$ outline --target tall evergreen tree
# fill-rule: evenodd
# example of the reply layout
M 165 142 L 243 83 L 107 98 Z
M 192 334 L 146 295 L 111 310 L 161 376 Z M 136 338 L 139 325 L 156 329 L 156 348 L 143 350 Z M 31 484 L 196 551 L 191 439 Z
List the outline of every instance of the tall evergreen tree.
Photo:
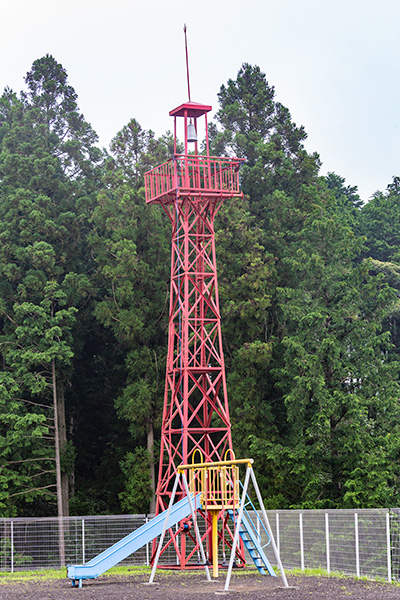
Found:
M 47 407 L 54 406 L 51 429 L 54 446 L 58 515 L 68 515 L 68 459 L 69 449 L 65 416 L 65 390 L 71 378 L 76 312 L 87 300 L 90 288 L 89 278 L 90 262 L 87 250 L 88 219 L 99 174 L 98 166 L 102 153 L 94 146 L 96 136 L 90 126 L 78 111 L 75 91 L 68 85 L 66 71 L 50 55 L 36 61 L 26 77 L 27 90 L 19 98 L 8 89 L 3 94 L 0 105 L 0 235 L 2 242 L 0 256 L 2 328 L 1 342 L 4 370 L 2 374 L 17 382 L 20 402 L 29 402 L 43 424 L 50 430 Z M 49 486 L 37 485 L 38 493 Z M 32 500 L 32 494 L 19 500 Z
M 111 144 L 112 156 L 108 162 L 103 191 L 99 197 L 93 220 L 95 229 L 91 239 L 93 253 L 98 264 L 98 278 L 103 291 L 96 307 L 96 316 L 101 323 L 112 330 L 118 343 L 126 354 L 127 379 L 116 404 L 119 416 L 128 422 L 132 447 L 127 449 L 121 461 L 121 467 L 125 475 L 125 490 L 120 493 L 123 508 L 132 512 L 154 512 L 155 474 L 154 428 L 159 426 L 163 394 L 166 347 L 167 296 L 168 292 L 170 222 L 156 209 L 145 205 L 143 172 L 170 157 L 173 146 L 169 133 L 157 141 L 151 131 L 144 131 L 134 118 L 116 135 Z
M 371 259 L 375 272 L 384 276 L 386 282 L 397 290 L 398 295 L 400 290 L 400 177 L 393 177 L 393 181 L 389 184 L 384 192 L 377 192 L 361 210 L 358 221 L 358 227 L 360 234 L 364 236 L 365 240 L 363 255 Z M 397 361 L 399 357 L 400 341 L 400 316 L 397 312 L 385 319 L 384 327 L 390 332 L 393 347 L 390 353 L 391 359 Z
M 371 269 L 371 263 L 360 263 L 362 243 L 350 230 L 358 218 L 359 204 L 355 189 L 344 186 L 344 179 L 332 174 L 326 178 L 319 178 L 319 156 L 308 154 L 303 145 L 306 133 L 291 122 L 289 111 L 274 100 L 274 91 L 259 68 L 244 64 L 235 80 L 230 80 L 220 91 L 219 127 L 212 127 L 211 136 L 215 152 L 232 153 L 247 159 L 242 178 L 244 192 L 249 195 L 249 212 L 256 217 L 257 226 L 248 219 L 249 232 L 254 232 L 253 253 L 259 246 L 262 266 L 256 290 L 245 289 L 251 273 L 247 260 L 250 246 L 234 257 L 227 254 L 223 271 L 229 272 L 236 262 L 247 276 L 228 280 L 226 298 L 222 287 L 222 310 L 228 313 L 223 325 L 228 335 L 241 321 L 237 313 L 234 324 L 229 322 L 229 293 L 247 298 L 247 305 L 258 306 L 260 288 L 266 291 L 263 309 L 243 318 L 242 336 L 235 335 L 226 342 L 232 353 L 229 378 L 234 430 L 241 433 L 239 447 L 257 457 L 263 488 L 271 506 L 305 505 L 348 506 L 388 502 L 398 474 L 392 459 L 399 450 L 388 434 L 397 421 L 397 367 L 387 361 L 388 340 L 381 328 L 382 318 L 396 310 L 394 292 Z M 236 217 L 227 207 L 227 219 Z M 238 225 L 233 219 L 232 230 Z
M 238 245 L 242 237 L 244 218 L 247 231 L 245 244 L 235 254 L 227 247 L 220 271 L 223 276 L 220 285 L 223 328 L 230 353 L 228 364 L 228 382 L 235 443 L 241 452 L 249 453 L 252 436 L 274 439 L 286 434 L 287 415 L 282 395 L 275 385 L 274 367 L 280 363 L 282 350 L 279 343 L 286 331 L 286 323 L 281 314 L 278 289 L 291 283 L 292 274 L 287 258 L 295 248 L 294 240 L 306 219 L 310 196 L 318 180 L 319 161 L 317 155 L 309 155 L 302 144 L 307 135 L 291 121 L 289 111 L 275 100 L 275 92 L 259 68 L 244 63 L 235 79 L 222 86 L 219 94 L 220 108 L 217 113 L 218 125 L 211 126 L 210 136 L 215 152 L 233 154 L 245 158 L 246 162 L 242 169 L 242 188 L 248 199 L 240 207 L 247 207 L 246 213 L 236 222 L 237 208 L 232 211 L 228 202 L 221 214 L 225 224 L 218 233 L 222 244 L 229 243 L 228 236 Z M 271 483 L 271 477 L 265 476 L 264 488 Z M 232 305 L 240 307 L 241 311 L 232 312 Z M 229 299 L 232 292 L 238 300 Z M 254 279 L 253 287 L 247 284 Z M 231 338 L 230 331 L 237 332 Z
M 286 322 L 286 332 L 281 342 L 283 350 L 282 362 L 276 369 L 277 383 L 282 391 L 290 427 L 287 438 L 273 448 L 269 444 L 269 455 L 279 457 L 280 466 L 297 488 L 288 492 L 295 504 L 310 502 L 310 506 L 383 506 L 395 501 L 393 490 L 400 473 L 392 461 L 393 455 L 398 455 L 400 447 L 392 436 L 398 429 L 400 406 L 398 402 L 398 366 L 386 360 L 391 341 L 382 330 L 382 319 L 396 309 L 395 291 L 373 273 L 369 262 L 355 263 L 360 254 L 361 243 L 336 211 L 336 204 L 331 196 L 322 190 L 316 198 L 297 240 L 296 253 L 291 258 L 290 267 L 297 275 L 297 286 L 279 289 L 280 310 Z

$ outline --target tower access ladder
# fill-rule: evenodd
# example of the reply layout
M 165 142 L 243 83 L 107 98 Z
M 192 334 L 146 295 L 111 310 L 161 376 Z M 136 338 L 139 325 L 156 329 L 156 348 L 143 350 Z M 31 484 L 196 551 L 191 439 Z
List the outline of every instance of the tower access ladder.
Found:
M 277 577 L 264 551 L 271 541 L 269 535 L 253 504 L 247 495 L 247 502 L 245 505 L 239 529 L 239 534 L 250 556 L 258 570 L 261 574 L 265 574 L 264 566 L 272 577 Z M 246 508 L 246 507 L 250 505 L 255 514 L 257 519 L 265 533 L 267 537 L 267 542 L 262 545 L 260 536 L 255 525 Z M 227 511 L 237 526 L 238 515 L 232 510 Z

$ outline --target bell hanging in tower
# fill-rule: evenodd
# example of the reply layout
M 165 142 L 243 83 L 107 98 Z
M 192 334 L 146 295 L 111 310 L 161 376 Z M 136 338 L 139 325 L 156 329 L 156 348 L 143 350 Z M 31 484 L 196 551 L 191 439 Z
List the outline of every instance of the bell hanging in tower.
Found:
M 197 135 L 195 127 L 192 121 L 192 119 L 190 119 L 190 121 L 187 127 L 187 141 L 190 142 L 197 142 Z

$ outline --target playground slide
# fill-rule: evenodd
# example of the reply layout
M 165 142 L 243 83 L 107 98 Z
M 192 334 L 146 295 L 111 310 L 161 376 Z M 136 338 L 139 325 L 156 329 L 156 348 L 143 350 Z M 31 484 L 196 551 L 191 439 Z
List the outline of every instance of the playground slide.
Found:
M 67 571 L 68 577 L 72 580 L 73 586 L 78 581 L 81 588 L 83 579 L 96 578 L 112 567 L 116 565 L 143 546 L 151 541 L 162 533 L 165 521 L 167 511 L 164 511 L 146 523 L 88 562 L 84 565 L 72 565 L 67 567 Z M 190 513 L 189 499 L 186 497 L 181 500 L 172 506 L 168 522 L 168 528 L 172 527 L 182 519 L 188 517 Z M 194 494 L 190 494 L 195 510 L 199 507 L 201 492 L 194 499 Z

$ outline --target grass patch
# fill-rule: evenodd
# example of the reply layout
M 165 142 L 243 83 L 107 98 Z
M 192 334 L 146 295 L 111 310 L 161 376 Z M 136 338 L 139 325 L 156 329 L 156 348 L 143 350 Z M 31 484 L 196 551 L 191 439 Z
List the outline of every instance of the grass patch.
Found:
M 347 574 L 342 572 L 337 571 L 331 571 L 329 574 L 324 568 L 306 569 L 303 571 L 297 568 L 289 570 L 285 570 L 286 576 L 308 576 L 332 578 L 348 579 L 364 581 L 371 581 L 375 582 L 380 583 L 390 584 L 396 587 L 400 587 L 400 582 L 394 581 L 390 582 L 386 579 L 382 577 L 368 577 L 366 576 L 356 577 L 356 575 Z M 274 569 L 279 577 L 279 571 L 276 567 Z
M 66 577 L 66 567 L 61 569 L 46 569 L 34 571 L 18 571 L 13 573 L 5 572 L 0 572 L 0 585 L 2 584 L 15 582 L 16 583 L 39 581 L 51 579 L 62 579 Z
M 0 571 L 0 584 L 32 582 L 59 579 L 65 579 L 67 576 L 67 572 L 66 568 L 54 569 L 46 569 L 31 571 L 17 571 L 13 573 Z M 122 576 L 130 576 L 149 575 L 151 570 L 150 567 L 142 566 L 116 566 L 107 571 L 107 575 Z
M 33 571 L 18 571 L 13 573 L 0 571 L 0 585 L 18 583 L 25 583 L 59 579 L 65 579 L 67 576 L 67 571 L 65 567 L 60 569 L 45 569 Z M 323 568 L 315 569 L 293 569 L 284 571 L 288 577 L 294 576 L 307 577 L 322 577 L 327 578 L 331 577 L 343 579 L 355 579 L 387 584 L 390 582 L 382 578 L 369 578 L 365 576 L 358 578 L 353 575 L 345 574 L 341 572 L 333 572 L 329 573 Z M 107 571 L 105 575 L 121 577 L 127 577 L 150 576 L 151 567 L 145 566 L 116 566 Z M 156 574 L 171 577 L 180 578 L 188 578 L 193 574 L 203 572 L 200 569 L 183 571 L 172 569 L 159 569 Z M 243 577 L 260 576 L 258 572 L 255 568 L 247 568 L 243 569 L 234 569 L 232 575 L 235 577 Z M 391 581 L 391 585 L 400 588 L 400 582 Z M 222 569 L 219 574 L 223 579 L 227 569 Z M 280 577 L 279 569 L 275 568 L 276 575 Z

